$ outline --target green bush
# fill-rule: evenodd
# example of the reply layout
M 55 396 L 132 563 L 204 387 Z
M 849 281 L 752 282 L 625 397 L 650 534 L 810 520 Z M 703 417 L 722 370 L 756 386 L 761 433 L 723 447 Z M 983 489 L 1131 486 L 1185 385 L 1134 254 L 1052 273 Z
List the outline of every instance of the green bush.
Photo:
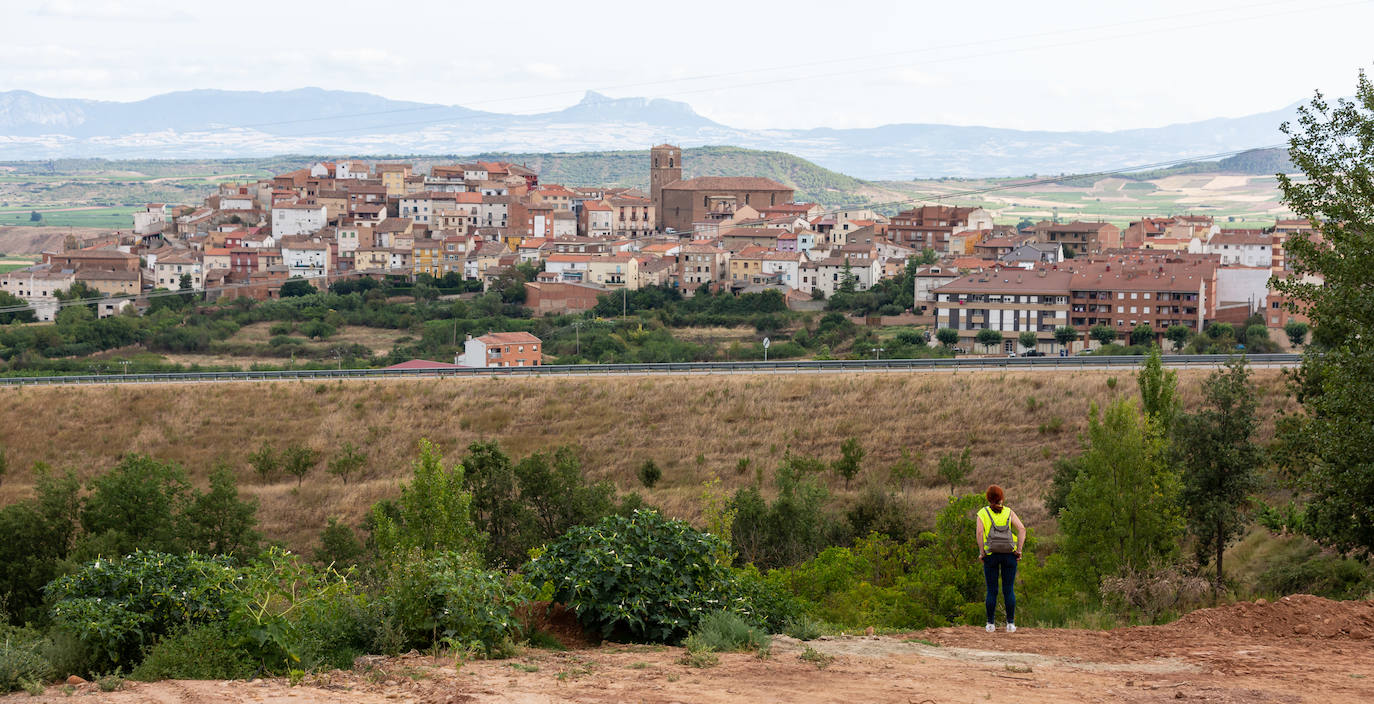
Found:
M 424 559 L 418 553 L 394 563 L 382 581 L 380 592 L 388 626 L 400 637 L 388 645 L 402 649 L 440 645 L 464 650 L 479 651 L 488 656 L 504 654 L 522 636 L 515 612 L 534 596 L 533 589 L 517 575 L 483 569 L 475 557 L 467 553 L 443 552 Z
M 689 638 L 693 639 L 697 649 L 703 649 L 713 652 L 767 651 L 771 644 L 771 637 L 763 630 L 747 622 L 737 614 L 721 610 L 705 614 Z
M 1273 595 L 1310 594 L 1332 599 L 1351 599 L 1364 598 L 1374 592 L 1374 571 L 1358 561 L 1331 554 L 1319 554 L 1313 549 L 1306 559 L 1278 561 L 1260 574 L 1256 586 L 1261 592 Z
M 694 529 L 684 522 L 666 519 L 656 512 L 640 510 L 629 516 L 608 516 L 593 526 L 575 527 L 556 540 L 523 568 L 534 584 L 551 584 L 553 600 L 570 608 L 583 624 L 604 636 L 656 642 L 675 642 L 692 629 L 706 612 L 718 609 L 732 586 L 731 571 L 715 558 L 725 547 L 717 537 Z
M 246 679 L 254 673 L 256 665 L 241 644 L 238 633 L 231 630 L 222 622 L 200 625 L 164 638 L 150 649 L 142 662 L 130 674 L 130 679 L 149 682 L 168 679 Z
M 237 573 L 231 611 L 227 614 L 227 626 L 239 639 L 240 646 L 256 665 L 269 672 L 283 674 L 293 669 L 310 670 L 349 667 L 356 656 L 364 652 L 371 640 L 375 619 L 370 614 L 365 597 L 344 574 L 329 568 L 318 569 L 299 557 L 279 548 L 271 548 Z
M 783 633 L 798 640 L 805 641 L 813 640 L 823 634 L 822 625 L 810 616 L 803 614 L 790 619 L 783 629 Z
M 11 627 L 0 624 L 0 693 L 15 691 L 25 686 L 26 683 L 43 683 L 53 679 L 55 672 L 51 664 L 43 653 L 47 641 L 42 635 L 32 629 Z
M 188 627 L 222 619 L 227 613 L 236 575 L 225 558 L 137 551 L 123 558 L 94 560 L 73 573 L 54 580 L 44 590 L 52 606 L 50 614 L 55 628 L 65 631 L 90 648 L 94 667 L 103 670 L 136 663 L 143 650 L 165 635 Z
M 269 328 L 269 334 L 271 337 L 284 336 L 288 336 L 295 331 L 295 325 L 290 322 L 283 321 L 272 324 Z

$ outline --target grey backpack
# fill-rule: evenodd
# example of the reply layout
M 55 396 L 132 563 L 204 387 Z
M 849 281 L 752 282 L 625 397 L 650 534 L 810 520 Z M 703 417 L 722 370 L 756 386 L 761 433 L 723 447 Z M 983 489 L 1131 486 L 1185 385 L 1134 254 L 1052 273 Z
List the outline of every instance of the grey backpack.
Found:
M 1010 509 L 1003 508 L 1006 513 L 1006 521 L 1004 525 L 997 525 L 995 517 L 990 508 L 985 508 L 989 519 L 989 534 L 984 537 L 988 553 L 997 554 L 1015 553 L 1016 545 L 1011 527 Z

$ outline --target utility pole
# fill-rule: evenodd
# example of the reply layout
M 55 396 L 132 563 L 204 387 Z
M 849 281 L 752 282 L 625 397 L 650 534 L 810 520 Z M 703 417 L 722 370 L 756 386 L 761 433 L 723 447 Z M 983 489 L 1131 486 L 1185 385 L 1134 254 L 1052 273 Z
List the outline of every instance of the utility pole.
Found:
M 873 349 L 875 356 L 875 360 L 881 360 L 881 352 L 886 350 L 882 347 L 874 347 Z

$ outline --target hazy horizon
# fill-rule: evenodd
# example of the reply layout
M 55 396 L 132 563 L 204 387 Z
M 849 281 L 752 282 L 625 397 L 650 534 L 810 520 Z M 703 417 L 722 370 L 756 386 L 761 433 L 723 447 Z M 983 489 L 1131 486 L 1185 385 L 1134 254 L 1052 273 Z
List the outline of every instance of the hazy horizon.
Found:
M 656 22 L 642 5 L 618 1 L 595 13 L 557 3 L 532 2 L 513 31 L 505 7 L 416 3 L 390 13 L 360 2 L 282 5 L 246 0 L 229 12 L 156 0 L 113 2 L 90 8 L 69 0 L 53 0 L 11 13 L 11 42 L 1 48 L 0 90 L 28 90 L 43 96 L 128 102 L 175 91 L 202 89 L 277 91 L 306 87 L 373 93 L 387 98 L 512 113 L 551 112 L 576 104 L 589 89 L 614 97 L 664 98 L 689 103 L 701 115 L 722 124 L 748 129 L 847 128 L 923 123 L 1060 131 L 1132 129 L 1275 111 L 1320 91 L 1344 96 L 1368 61 L 1361 30 L 1374 24 L 1374 2 L 1301 3 L 1290 0 L 1246 4 L 1162 2 L 1143 7 L 1105 6 L 1078 0 L 1046 4 L 990 3 L 974 14 L 961 7 L 922 7 L 915 3 L 850 3 L 837 30 L 829 3 L 803 1 L 784 14 L 765 7 L 708 2 Z M 1319 36 L 1320 53 L 1285 38 Z

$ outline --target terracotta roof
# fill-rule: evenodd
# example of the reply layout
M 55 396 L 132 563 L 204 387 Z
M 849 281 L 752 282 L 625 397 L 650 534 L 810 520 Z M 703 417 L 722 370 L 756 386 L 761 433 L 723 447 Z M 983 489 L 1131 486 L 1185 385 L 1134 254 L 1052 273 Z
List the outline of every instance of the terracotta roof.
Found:
M 384 369 L 393 370 L 417 370 L 450 369 L 463 368 L 462 365 L 419 359 L 414 359 L 387 367 Z
M 671 183 L 663 187 L 664 190 L 671 190 L 708 191 L 712 190 L 727 191 L 741 190 L 762 191 L 770 190 L 791 192 L 793 189 L 770 179 L 758 177 L 700 177 Z
M 537 344 L 541 342 L 539 338 L 528 332 L 500 332 L 498 333 L 491 333 L 481 336 L 476 339 L 488 344 Z

